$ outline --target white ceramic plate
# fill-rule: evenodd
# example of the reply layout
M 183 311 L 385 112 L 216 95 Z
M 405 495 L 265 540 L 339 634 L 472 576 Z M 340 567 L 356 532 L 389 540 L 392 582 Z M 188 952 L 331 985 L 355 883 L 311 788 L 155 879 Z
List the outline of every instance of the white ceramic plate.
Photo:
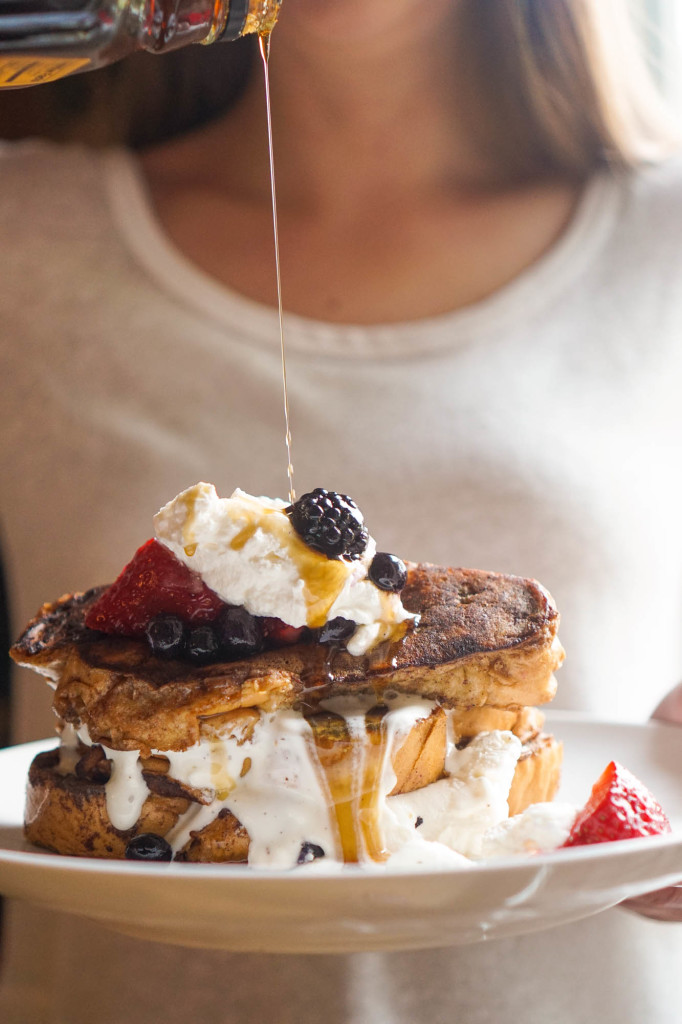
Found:
M 304 871 L 255 873 L 251 868 L 210 865 L 149 864 L 64 857 L 39 851 L 25 844 L 21 832 L 24 781 L 30 761 L 39 750 L 54 745 L 54 740 L 0 750 L 0 892 L 91 918 L 133 936 L 190 946 L 240 951 L 326 953 L 437 947 L 469 943 L 543 929 L 595 914 L 626 898 L 682 880 L 682 731 L 655 723 L 641 726 L 592 721 L 584 716 L 558 712 L 547 715 L 552 731 L 564 741 L 565 761 L 560 799 L 584 804 L 594 781 L 613 757 L 645 781 L 666 809 L 674 826 L 673 835 L 611 843 L 539 856 L 492 862 L 461 870 L 415 871 L 338 869 L 333 874 Z

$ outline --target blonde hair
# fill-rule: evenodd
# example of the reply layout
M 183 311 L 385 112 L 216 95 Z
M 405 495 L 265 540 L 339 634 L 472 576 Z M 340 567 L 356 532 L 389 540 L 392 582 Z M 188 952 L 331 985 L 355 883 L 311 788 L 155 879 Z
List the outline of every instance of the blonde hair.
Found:
M 603 164 L 621 170 L 665 156 L 677 143 L 672 119 L 653 83 L 625 0 L 466 0 L 462 15 L 467 23 L 466 40 L 475 42 L 469 50 L 470 82 L 477 91 L 477 108 L 483 109 L 483 123 L 472 127 L 480 146 L 509 181 L 549 174 L 583 178 Z
M 471 123 L 472 136 L 491 167 L 500 168 L 497 176 L 509 181 L 556 175 L 584 178 L 601 165 L 624 169 L 665 155 L 675 144 L 671 121 L 652 83 L 628 11 L 628 0 L 459 0 L 465 77 L 475 94 L 476 121 Z M 158 58 L 143 54 L 107 69 L 25 91 L 51 112 L 38 132 L 100 144 L 121 142 L 140 147 L 186 130 L 226 110 L 247 80 L 253 51 L 245 40 L 228 46 L 194 47 Z M 4 95 L 0 95 L 0 136 L 2 127 Z M 36 134 L 29 123 L 24 134 Z

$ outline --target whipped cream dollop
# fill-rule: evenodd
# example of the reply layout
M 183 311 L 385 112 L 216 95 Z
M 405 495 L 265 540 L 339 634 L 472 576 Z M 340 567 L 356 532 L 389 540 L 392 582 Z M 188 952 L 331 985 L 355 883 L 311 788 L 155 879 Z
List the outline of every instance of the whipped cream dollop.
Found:
M 371 536 L 362 557 L 354 560 L 332 559 L 308 547 L 295 531 L 285 511 L 287 504 L 282 500 L 253 496 L 237 488 L 229 498 L 220 498 L 212 484 L 198 483 L 181 493 L 161 509 L 154 518 L 156 537 L 182 562 L 201 577 L 204 583 L 228 604 L 242 606 L 253 615 L 275 617 L 292 626 L 316 628 L 339 616 L 357 623 L 357 628 L 345 645 L 352 655 L 362 655 L 380 642 L 400 636 L 400 626 L 416 619 L 403 606 L 398 594 L 381 590 L 368 579 L 368 569 L 377 548 Z

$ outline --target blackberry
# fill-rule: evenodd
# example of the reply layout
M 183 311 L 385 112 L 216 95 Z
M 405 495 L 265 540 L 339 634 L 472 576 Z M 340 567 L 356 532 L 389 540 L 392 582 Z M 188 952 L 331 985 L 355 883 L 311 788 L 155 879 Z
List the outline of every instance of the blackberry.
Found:
M 162 837 L 153 833 L 142 833 L 132 838 L 127 845 L 125 851 L 125 858 L 132 860 L 161 861 L 171 861 L 173 856 L 170 844 Z
M 203 624 L 192 627 L 188 632 L 186 644 L 186 652 L 190 660 L 197 664 L 205 664 L 219 659 L 221 652 L 221 645 L 215 628 L 209 624 Z
M 178 616 L 170 615 L 159 615 L 150 620 L 145 629 L 145 634 L 150 647 L 155 654 L 167 657 L 179 657 L 184 653 L 185 641 L 185 624 Z
M 349 638 L 355 630 L 356 626 L 355 622 L 339 616 L 327 622 L 320 630 L 318 636 L 318 641 L 323 644 L 337 644 Z
M 399 592 L 405 585 L 407 578 L 407 572 L 405 564 L 398 556 L 385 552 L 377 552 L 370 565 L 368 575 L 371 581 L 380 589 L 391 592 Z
M 368 531 L 363 524 L 363 517 L 354 501 L 346 495 L 320 488 L 305 494 L 285 510 L 296 532 L 309 547 L 333 559 L 345 558 L 350 560 L 359 558 L 365 550 L 369 539 Z
M 308 842 L 304 842 L 301 847 L 297 861 L 298 865 L 308 863 L 325 856 L 325 851 L 318 845 Z
M 216 628 L 222 654 L 231 659 L 240 659 L 260 652 L 264 645 L 264 637 L 262 620 L 252 615 L 244 608 L 240 606 L 227 606 L 222 612 L 216 624 Z

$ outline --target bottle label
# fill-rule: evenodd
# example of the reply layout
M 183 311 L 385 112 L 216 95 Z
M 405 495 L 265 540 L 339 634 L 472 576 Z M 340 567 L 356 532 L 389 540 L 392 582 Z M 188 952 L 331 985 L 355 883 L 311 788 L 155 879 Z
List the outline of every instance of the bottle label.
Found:
M 14 87 L 34 85 L 53 81 L 69 74 L 83 67 L 89 63 L 88 58 L 43 58 L 19 57 L 0 57 L 0 88 L 5 87 L 10 88 Z

